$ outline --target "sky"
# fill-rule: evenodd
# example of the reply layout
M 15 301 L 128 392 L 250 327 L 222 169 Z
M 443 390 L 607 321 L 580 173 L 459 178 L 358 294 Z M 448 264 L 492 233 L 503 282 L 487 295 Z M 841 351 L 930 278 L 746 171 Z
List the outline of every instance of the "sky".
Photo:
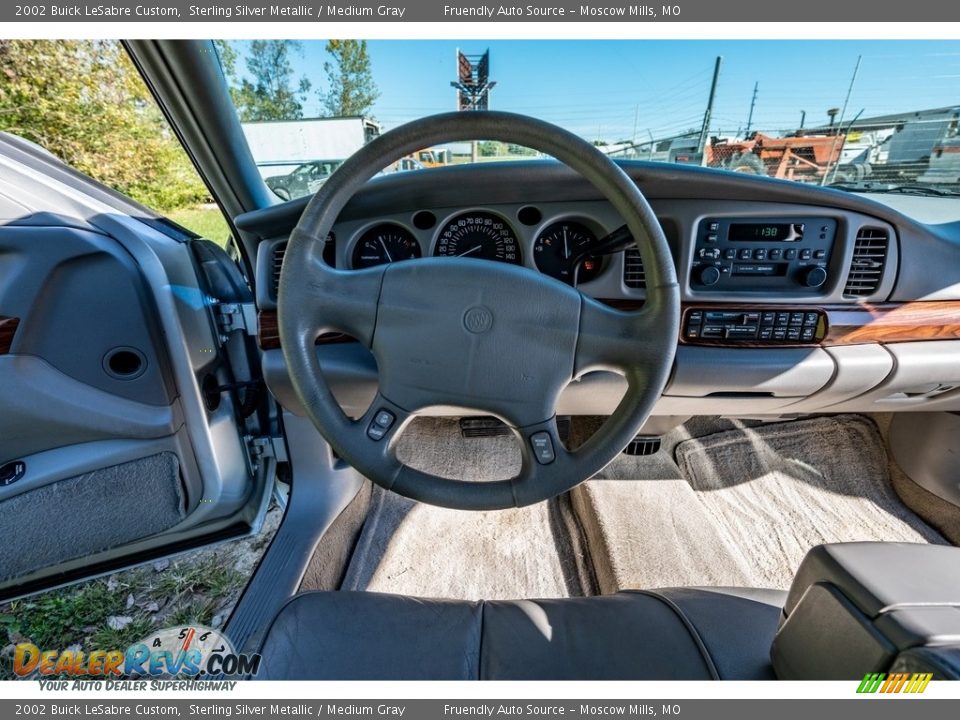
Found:
M 591 140 L 622 141 L 664 137 L 701 126 L 716 57 L 723 56 L 710 134 L 733 135 L 746 128 L 754 86 L 758 85 L 752 128 L 773 134 L 798 128 L 802 110 L 806 110 L 806 127 L 827 123 L 827 108 L 842 108 L 859 56 L 861 61 L 846 112 L 848 122 L 862 111 L 862 117 L 960 104 L 960 41 L 719 41 L 715 40 L 553 41 L 417 41 L 368 41 L 374 77 L 381 94 L 371 113 L 387 130 L 415 117 L 455 109 L 455 53 L 458 48 L 471 55 L 490 50 L 491 77 L 497 84 L 491 95 L 491 108 L 525 113 L 559 124 Z M 324 84 L 325 41 L 307 41 L 293 59 L 298 75 L 306 74 L 316 87 Z M 312 100 L 304 107 L 309 116 L 317 113 L 319 104 Z

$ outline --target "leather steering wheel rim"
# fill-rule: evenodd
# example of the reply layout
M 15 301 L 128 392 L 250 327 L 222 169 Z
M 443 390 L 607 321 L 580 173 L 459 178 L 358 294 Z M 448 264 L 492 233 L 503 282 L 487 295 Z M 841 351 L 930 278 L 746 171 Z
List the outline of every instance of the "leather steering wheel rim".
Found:
M 680 306 L 675 267 L 661 226 L 634 182 L 604 154 L 574 134 L 541 120 L 510 113 L 486 111 L 442 114 L 416 120 L 381 135 L 346 160 L 311 199 L 287 242 L 278 291 L 279 333 L 290 379 L 308 417 L 341 458 L 380 486 L 413 499 L 451 508 L 483 510 L 529 505 L 563 493 L 601 470 L 635 437 L 666 385 L 676 351 Z M 322 259 L 323 243 L 342 209 L 357 190 L 385 166 L 424 147 L 479 138 L 519 144 L 553 156 L 592 183 L 626 221 L 644 261 L 647 294 L 642 309 L 631 313 L 615 310 L 554 279 L 523 267 L 467 258 L 427 258 L 350 271 L 331 268 Z M 462 407 L 501 417 L 519 438 L 522 458 L 520 474 L 508 481 L 468 482 L 438 477 L 401 464 L 394 453 L 396 436 L 416 413 L 438 405 Z M 569 382 L 594 369 L 623 373 L 629 388 L 615 411 L 595 435 L 574 452 L 568 451 L 558 437 L 555 410 L 558 395 Z M 315 339 L 327 331 L 350 334 L 374 353 L 379 369 L 379 391 L 367 412 L 358 419 L 346 417 L 322 375 Z

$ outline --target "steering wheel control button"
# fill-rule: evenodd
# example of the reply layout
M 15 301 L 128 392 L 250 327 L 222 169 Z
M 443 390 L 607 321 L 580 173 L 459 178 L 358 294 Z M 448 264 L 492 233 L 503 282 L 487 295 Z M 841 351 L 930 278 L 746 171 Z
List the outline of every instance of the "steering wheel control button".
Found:
M 542 465 L 547 465 L 551 463 L 555 460 L 555 454 L 551 436 L 547 431 L 540 431 L 530 436 L 530 442 L 538 463 Z
M 375 441 L 381 440 L 387 433 L 394 424 L 396 418 L 391 412 L 385 409 L 379 409 L 367 429 L 367 434 L 369 438 Z

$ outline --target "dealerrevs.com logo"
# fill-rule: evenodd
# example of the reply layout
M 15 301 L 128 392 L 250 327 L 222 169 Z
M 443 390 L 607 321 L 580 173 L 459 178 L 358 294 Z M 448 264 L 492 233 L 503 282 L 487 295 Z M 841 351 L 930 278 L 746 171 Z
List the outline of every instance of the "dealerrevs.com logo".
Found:
M 857 693 L 873 693 L 892 694 L 899 693 L 916 694 L 923 693 L 932 678 L 932 673 L 868 673 L 863 679 L 857 689 Z
M 17 676 L 26 678 L 47 677 L 126 677 L 130 678 L 147 677 L 159 678 L 217 676 L 255 676 L 259 669 L 261 657 L 257 654 L 237 654 L 228 639 L 218 632 L 203 626 L 193 626 L 165 628 L 130 646 L 125 650 L 98 650 L 87 653 L 81 650 L 45 650 L 29 643 L 17 644 L 14 653 L 14 671 Z

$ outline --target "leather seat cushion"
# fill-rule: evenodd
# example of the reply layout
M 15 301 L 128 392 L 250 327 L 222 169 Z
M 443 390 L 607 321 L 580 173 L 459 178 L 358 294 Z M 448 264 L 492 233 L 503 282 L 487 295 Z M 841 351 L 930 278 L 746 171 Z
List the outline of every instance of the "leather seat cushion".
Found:
M 295 596 L 281 611 L 264 634 L 260 679 L 432 679 L 772 679 L 769 651 L 786 594 L 778 591 L 685 588 L 636 592 L 586 598 L 482 602 L 431 600 L 366 592 L 318 592 Z

